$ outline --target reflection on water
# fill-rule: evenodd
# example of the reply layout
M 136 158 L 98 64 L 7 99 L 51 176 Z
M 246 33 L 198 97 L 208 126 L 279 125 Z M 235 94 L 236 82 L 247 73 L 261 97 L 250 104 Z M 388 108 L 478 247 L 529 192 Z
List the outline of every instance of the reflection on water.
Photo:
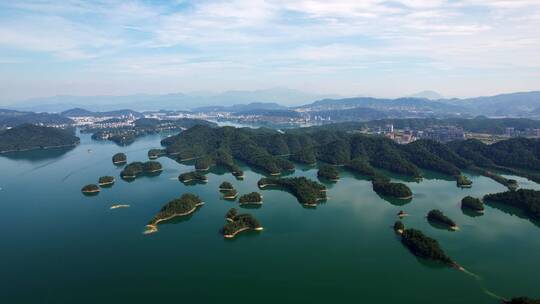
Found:
M 21 160 L 28 161 L 34 163 L 41 162 L 47 160 L 55 159 L 59 158 L 65 154 L 75 149 L 75 146 L 69 146 L 71 147 L 66 147 L 50 149 L 41 149 L 25 151 L 4 153 L 0 154 L 0 157 L 5 157 L 9 159 L 17 161 L 17 160 Z
M 485 288 L 506 297 L 521 296 L 539 297 L 537 259 L 540 254 L 540 229 L 503 206 L 488 204 L 484 216 L 470 217 L 458 204 L 465 195 L 480 197 L 488 193 L 506 191 L 505 187 L 483 176 L 474 176 L 472 189 L 457 189 L 452 178 L 426 172 L 421 182 L 395 175 L 390 176 L 407 184 L 415 194 L 411 200 L 404 200 L 382 197 L 373 192 L 369 178 L 340 169 L 341 180 L 328 184 L 328 200 L 313 208 L 300 207 L 296 198 L 287 191 L 268 188 L 258 190 L 257 183 L 265 175 L 238 162 L 245 173 L 245 180 L 238 180 L 223 168 L 215 167 L 206 173 L 208 183 L 187 186 L 178 181 L 178 173 L 193 171 L 193 162 L 183 164 L 166 157 L 159 158 L 165 173 L 155 177 L 140 177 L 130 184 L 118 178 L 122 168 L 112 165 L 111 156 L 118 152 L 126 152 L 129 162 L 148 160 L 147 151 L 160 146 L 161 136 L 149 136 L 138 139 L 130 147 L 119 147 L 109 142 L 93 142 L 83 133 L 80 146 L 49 159 L 53 150 L 45 151 L 49 156 L 37 154 L 26 158 L 0 157 L 0 168 L 9 174 L 0 174 L 0 214 L 5 215 L 0 223 L 4 232 L 0 254 L 0 293 L 4 303 L 124 303 L 147 303 L 148 299 L 175 302 L 180 294 L 183 301 L 202 303 L 238 303 L 238 281 L 250 282 L 249 287 L 242 289 L 242 296 L 264 303 L 274 303 L 286 300 L 301 303 L 359 302 L 374 303 L 433 303 L 433 298 L 442 304 L 465 303 L 495 304 L 496 300 L 484 293 Z M 406 227 L 418 229 L 438 241 L 447 254 L 464 266 L 482 277 L 481 282 L 453 269 L 445 270 L 438 264 L 418 259 L 405 248 L 391 228 L 400 209 L 411 215 L 402 219 Z M 242 206 L 241 212 L 253 214 L 265 228 L 263 232 L 246 232 L 231 240 L 225 240 L 220 232 L 225 222 L 225 214 L 231 208 L 241 208 L 237 201 L 224 201 L 218 187 L 224 181 L 231 182 L 239 193 L 261 192 L 264 196 L 264 205 Z M 145 226 L 166 203 L 186 193 L 195 193 L 207 204 L 187 217 L 178 217 L 160 224 L 160 231 L 152 236 L 141 235 Z M 430 226 L 425 217 L 430 209 L 439 209 L 464 228 L 453 234 Z M 117 177 L 115 185 L 92 197 L 84 196 L 79 189 L 86 184 L 95 183 L 103 174 Z M 317 181 L 317 167 L 297 165 L 297 169 L 289 176 L 303 176 Z M 131 207 L 125 212 L 110 212 L 110 205 L 127 202 Z M 540 189 L 536 183 L 525 186 Z M 22 275 L 20 269 L 33 269 Z

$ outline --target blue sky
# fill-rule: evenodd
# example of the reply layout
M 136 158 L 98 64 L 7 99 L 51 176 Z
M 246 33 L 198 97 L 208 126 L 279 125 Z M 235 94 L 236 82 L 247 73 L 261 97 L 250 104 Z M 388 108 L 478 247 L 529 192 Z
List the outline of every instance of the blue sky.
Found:
M 275 87 L 285 87 L 314 93 L 395 97 L 430 89 L 447 96 L 473 96 L 540 89 L 540 0 L 402 0 L 398 1 L 356 0 L 331 1 L 305 0 L 291 1 L 277 0 L 190 1 L 186 0 L 156 1 L 102 0 L 20 1 L 0 1 L 0 104 L 35 97 L 67 94 L 82 95 L 189 92 L 196 91 L 254 90 Z

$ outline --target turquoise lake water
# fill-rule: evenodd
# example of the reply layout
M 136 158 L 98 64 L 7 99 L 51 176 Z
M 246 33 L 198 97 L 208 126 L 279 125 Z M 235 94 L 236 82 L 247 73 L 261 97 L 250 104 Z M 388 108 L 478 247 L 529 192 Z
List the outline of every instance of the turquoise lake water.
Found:
M 220 303 L 254 302 L 259 303 L 500 303 L 491 293 L 502 297 L 527 296 L 540 298 L 540 226 L 512 210 L 487 205 L 485 215 L 474 217 L 462 213 L 459 201 L 467 195 L 480 197 L 488 193 L 506 191 L 505 187 L 485 177 L 468 174 L 474 183 L 472 189 L 459 189 L 449 177 L 427 172 L 423 182 L 407 181 L 415 196 L 410 202 L 388 201 L 375 194 L 368 180 L 343 171 L 341 181 L 328 185 L 329 200 L 315 209 L 302 207 L 291 194 L 279 190 L 258 190 L 256 184 L 262 176 L 245 166 L 246 178 L 240 182 L 230 174 L 215 170 L 208 173 L 209 183 L 185 187 L 176 176 L 193 168 L 166 158 L 159 158 L 165 170 L 157 177 L 141 177 L 130 183 L 117 178 L 116 184 L 95 196 L 83 196 L 79 190 L 87 183 L 96 183 L 100 175 L 119 175 L 121 168 L 111 164 L 111 155 L 125 151 L 129 161 L 146 161 L 149 148 L 159 148 L 160 135 L 147 136 L 126 147 L 120 147 L 112 143 L 93 141 L 83 133 L 80 145 L 73 149 L 34 151 L 0 156 L 0 208 L 2 239 L 0 251 L 0 297 L 2 303 L 147 303 L 151 302 Z M 442 248 L 455 260 L 478 277 L 417 259 L 403 246 L 391 228 L 400 209 L 411 215 L 403 220 L 407 227 L 416 228 L 439 241 Z M 163 223 L 156 234 L 143 235 L 144 226 L 164 204 L 186 192 L 198 194 L 206 204 L 189 217 Z M 225 214 L 230 207 L 253 213 L 264 226 L 264 231 L 243 233 L 233 240 L 225 240 L 220 233 Z M 239 208 L 238 203 L 222 200 L 217 186 L 224 181 L 232 182 L 240 194 L 259 191 L 264 195 L 264 205 L 257 209 Z M 461 230 L 452 232 L 431 226 L 425 218 L 428 211 L 437 207 L 459 224 Z M 298 166 L 293 175 L 316 179 L 316 168 Z M 516 177 L 522 187 L 540 189 L 539 185 Z M 112 204 L 131 204 L 130 208 L 110 210 Z

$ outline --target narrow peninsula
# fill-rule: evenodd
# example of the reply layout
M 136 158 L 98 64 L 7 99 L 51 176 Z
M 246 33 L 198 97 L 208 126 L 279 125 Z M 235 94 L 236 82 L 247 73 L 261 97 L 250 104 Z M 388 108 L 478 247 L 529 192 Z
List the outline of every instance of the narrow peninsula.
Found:
M 260 189 L 273 188 L 286 190 L 293 194 L 302 205 L 309 207 L 315 207 L 320 201 L 327 200 L 326 192 L 327 190 L 325 186 L 321 184 L 308 179 L 304 177 L 294 177 L 292 178 L 263 178 L 258 181 L 258 185 Z

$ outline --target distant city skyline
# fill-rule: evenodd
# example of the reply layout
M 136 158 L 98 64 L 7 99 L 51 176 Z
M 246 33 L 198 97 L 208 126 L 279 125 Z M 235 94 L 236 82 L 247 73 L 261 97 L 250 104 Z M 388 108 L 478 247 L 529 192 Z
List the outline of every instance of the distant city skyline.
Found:
M 467 97 L 493 95 L 512 92 L 540 90 L 540 35 L 540 0 L 405 0 L 393 1 L 363 0 L 324 1 L 310 0 L 291 1 L 277 0 L 190 1 L 186 0 L 167 1 L 73 0 L 56 1 L 29 0 L 0 2 L 0 104 L 5 105 L 31 98 L 61 95 L 81 96 L 186 93 L 197 91 L 218 92 L 233 90 L 258 90 L 278 87 L 326 95 L 396 97 L 407 96 L 426 90 L 432 90 L 446 97 Z

